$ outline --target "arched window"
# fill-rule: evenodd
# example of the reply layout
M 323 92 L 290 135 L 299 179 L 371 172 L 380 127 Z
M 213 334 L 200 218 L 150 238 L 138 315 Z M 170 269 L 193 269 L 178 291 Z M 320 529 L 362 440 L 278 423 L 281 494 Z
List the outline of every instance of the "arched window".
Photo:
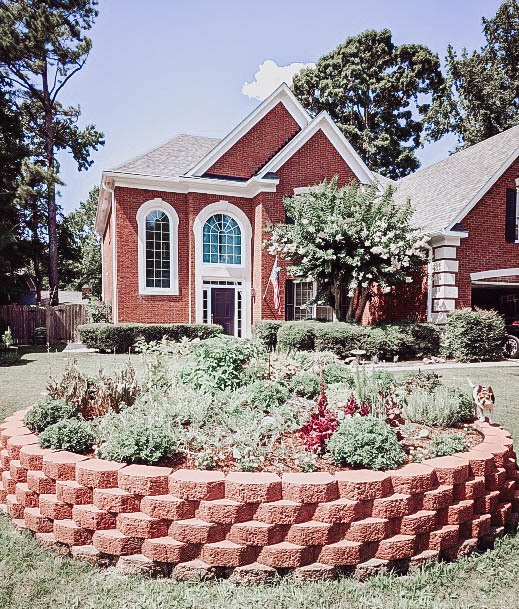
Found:
M 145 224 L 145 233 L 146 271 L 145 275 L 146 279 L 145 284 L 146 288 L 156 288 L 169 289 L 171 285 L 171 271 L 170 222 L 168 217 L 162 210 L 156 209 L 146 215 Z
M 215 214 L 208 219 L 204 225 L 203 230 L 203 263 L 241 265 L 242 261 L 242 251 L 241 230 L 237 222 L 231 216 L 224 214 Z
M 178 235 L 178 216 L 175 210 L 169 203 L 157 198 L 142 204 L 137 213 L 138 235 L 138 242 L 139 293 L 153 295 L 178 295 L 178 253 L 177 249 Z

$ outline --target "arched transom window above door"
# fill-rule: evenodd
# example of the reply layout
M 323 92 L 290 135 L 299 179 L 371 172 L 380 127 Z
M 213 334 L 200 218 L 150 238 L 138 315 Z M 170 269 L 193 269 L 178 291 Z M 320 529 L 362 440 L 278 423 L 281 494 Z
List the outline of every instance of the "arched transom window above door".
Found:
M 242 265 L 242 235 L 240 227 L 236 220 L 227 214 L 217 213 L 208 218 L 203 227 L 203 263 L 210 264 L 233 265 Z
M 155 295 L 166 294 L 178 294 L 178 217 L 172 206 L 160 199 L 154 199 L 143 204 L 138 210 L 137 215 L 139 246 L 138 250 L 139 280 L 139 293 Z

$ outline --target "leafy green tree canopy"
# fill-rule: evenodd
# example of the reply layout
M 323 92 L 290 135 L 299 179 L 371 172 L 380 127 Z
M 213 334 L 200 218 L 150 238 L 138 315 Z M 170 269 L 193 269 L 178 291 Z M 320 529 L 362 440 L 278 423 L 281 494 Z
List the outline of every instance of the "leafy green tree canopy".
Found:
M 390 31 L 385 29 L 380 31 L 368 30 L 356 36 L 350 37 L 333 51 L 320 58 L 314 68 L 306 68 L 293 78 L 293 91 L 305 108 L 314 115 L 326 110 L 359 154 L 370 168 L 392 178 L 398 178 L 406 175 L 420 167 L 414 151 L 423 143 L 424 119 L 429 109 L 429 98 L 434 98 L 441 88 L 443 80 L 438 57 L 425 46 L 417 44 L 394 45 Z
M 464 48 L 459 56 L 450 44 L 448 48 L 446 60 L 446 79 L 442 95 L 436 98 L 430 110 L 429 117 L 431 125 L 429 132 L 432 138 L 436 139 L 450 132 L 456 134 L 460 148 L 472 145 L 519 124 L 519 0 L 507 0 L 501 4 L 495 16 L 490 19 L 483 18 L 483 31 L 486 41 L 482 48 L 471 53 Z
M 339 188 L 337 178 L 284 200 L 286 211 L 292 223 L 271 226 L 271 237 L 264 243 L 270 254 L 281 256 L 288 264 L 287 271 L 297 280 L 317 282 L 317 299 L 331 304 L 338 319 L 360 319 L 372 288 L 376 283 L 384 291 L 397 284 L 412 281 L 412 274 L 423 262 L 426 250 L 427 237 L 411 224 L 412 207 L 408 204 L 397 204 L 393 198 L 393 190 L 389 186 L 381 196 L 377 184 L 366 187 L 355 183 Z

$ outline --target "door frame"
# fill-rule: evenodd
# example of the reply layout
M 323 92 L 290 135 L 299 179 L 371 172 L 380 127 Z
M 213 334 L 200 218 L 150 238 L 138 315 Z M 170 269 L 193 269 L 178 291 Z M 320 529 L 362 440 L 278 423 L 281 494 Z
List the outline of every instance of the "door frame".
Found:
M 244 321 L 244 298 L 243 300 L 244 289 L 243 282 L 237 281 L 224 281 L 217 279 L 215 280 L 204 280 L 202 296 L 203 304 L 203 316 L 202 323 L 212 323 L 212 295 L 213 289 L 230 289 L 234 290 L 234 336 L 238 338 L 243 337 Z

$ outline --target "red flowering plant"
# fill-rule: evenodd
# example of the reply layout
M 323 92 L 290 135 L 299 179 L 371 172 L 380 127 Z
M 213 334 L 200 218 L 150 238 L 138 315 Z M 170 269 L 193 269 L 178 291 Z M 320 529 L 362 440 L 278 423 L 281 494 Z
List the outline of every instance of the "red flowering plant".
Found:
M 328 408 L 328 402 L 323 383 L 321 389 L 316 407 L 316 411 L 312 412 L 309 420 L 301 429 L 300 433 L 306 450 L 320 454 L 324 453 L 327 441 L 336 430 L 338 426 L 338 419 L 337 414 Z
M 367 416 L 370 414 L 371 410 L 370 406 L 368 402 L 359 402 L 353 394 L 351 394 L 347 401 L 345 406 L 341 408 L 341 412 L 345 418 L 350 418 L 354 416 Z

